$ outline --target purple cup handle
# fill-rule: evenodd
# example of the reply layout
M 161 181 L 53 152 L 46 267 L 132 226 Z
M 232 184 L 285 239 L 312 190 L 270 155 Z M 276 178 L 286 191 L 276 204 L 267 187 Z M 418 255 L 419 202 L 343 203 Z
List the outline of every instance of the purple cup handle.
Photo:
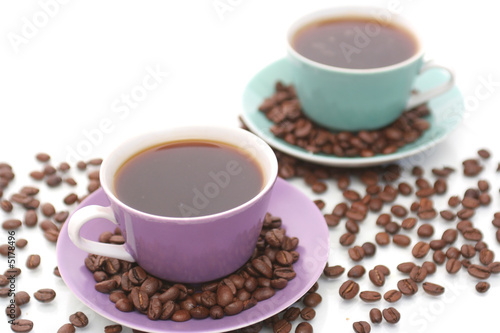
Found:
M 126 250 L 125 245 L 112 245 L 89 240 L 82 237 L 81 238 L 80 231 L 84 224 L 93 219 L 102 218 L 110 221 L 117 225 L 118 225 L 111 208 L 95 205 L 84 207 L 76 211 L 71 217 L 68 222 L 68 235 L 72 242 L 79 248 L 89 253 L 115 258 L 131 262 L 135 262 L 135 260 Z

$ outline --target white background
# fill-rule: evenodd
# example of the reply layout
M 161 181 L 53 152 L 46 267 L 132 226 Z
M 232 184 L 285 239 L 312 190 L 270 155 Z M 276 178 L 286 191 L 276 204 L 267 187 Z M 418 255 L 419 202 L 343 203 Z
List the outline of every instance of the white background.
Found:
M 28 173 L 40 167 L 33 157 L 39 151 L 51 153 L 54 163 L 74 158 L 71 152 L 77 151 L 83 159 L 104 156 L 118 143 L 135 133 L 190 124 L 224 124 L 237 127 L 243 89 L 252 76 L 269 63 L 285 56 L 284 37 L 288 25 L 302 14 L 333 5 L 370 5 L 398 11 L 416 26 L 425 44 L 428 57 L 455 69 L 458 85 L 466 101 L 465 122 L 447 139 L 420 161 L 426 169 L 448 165 L 459 168 L 461 159 L 474 156 L 477 149 L 487 146 L 494 155 L 486 164 L 484 177 L 491 177 L 493 203 L 490 208 L 482 210 L 472 221 L 485 232 L 485 239 L 492 249 L 499 250 L 490 221 L 494 212 L 499 210 L 499 173 L 494 172 L 500 159 L 499 132 L 500 81 L 498 37 L 500 22 L 491 1 L 432 1 L 428 0 L 372 1 L 295 1 L 221 0 L 227 11 L 215 10 L 214 0 L 194 1 L 38 1 L 2 1 L 0 8 L 0 160 L 11 163 L 15 168 L 16 180 L 8 189 L 13 192 L 29 182 Z M 372 332 L 460 332 L 485 331 L 495 326 L 500 290 L 496 275 L 490 279 L 492 287 L 486 295 L 478 295 L 474 289 L 476 281 L 463 271 L 451 278 L 441 266 L 432 280 L 447 286 L 447 292 L 439 299 L 421 293 L 395 304 L 402 314 L 401 322 L 393 327 L 386 323 L 373 328 Z M 29 239 L 28 247 L 17 252 L 22 268 L 28 254 L 42 254 L 42 264 L 35 272 L 24 269 L 17 288 L 32 293 L 42 287 L 56 288 L 57 296 L 53 304 L 41 304 L 34 300 L 22 308 L 23 317 L 35 321 L 35 332 L 54 332 L 67 321 L 70 314 L 81 309 L 90 317 L 91 324 L 80 332 L 100 332 L 110 323 L 81 304 L 52 272 L 56 265 L 55 246 L 44 239 L 38 229 L 20 228 L 17 236 Z M 316 332 L 350 332 L 353 321 L 368 320 L 368 312 L 372 305 L 361 304 L 359 299 L 347 303 L 338 297 L 338 287 L 346 278 L 345 274 L 340 280 L 320 280 L 320 290 L 324 299 L 313 322 Z M 362 263 L 369 269 L 379 262 L 389 265 L 393 272 L 386 285 L 394 287 L 401 277 L 395 269 L 397 263 L 411 259 L 409 251 L 390 246 Z M 132 107 L 125 107 L 121 98 L 135 90 L 152 69 L 162 72 L 158 85 Z M 330 232 L 331 244 L 330 263 L 350 268 L 353 264 L 338 244 L 338 237 L 344 232 L 342 224 Z M 326 212 L 342 199 L 332 183 L 327 193 L 321 196 L 313 195 L 299 180 L 293 182 L 313 198 L 322 197 L 327 203 Z M 463 180 L 459 172 L 451 177 L 449 194 L 462 194 L 464 189 L 475 184 L 478 178 Z M 58 209 L 64 209 L 61 199 L 70 189 L 66 186 L 51 196 L 42 185 L 43 200 L 54 202 Z M 357 243 L 372 240 L 375 231 L 373 215 L 364 225 Z M 448 226 L 438 219 L 434 222 L 438 236 Z M 45 21 L 42 8 L 50 2 L 51 17 Z M 11 331 L 5 318 L 0 321 L 0 332 Z M 360 281 L 364 289 L 373 289 L 366 277 Z M 7 267 L 5 256 L 0 258 L 0 271 Z M 0 244 L 6 241 L 7 233 L 0 230 Z M 29 31 L 27 21 L 39 26 Z M 85 193 L 85 186 L 81 177 L 80 193 Z M 381 309 L 390 305 L 381 301 L 377 306 Z

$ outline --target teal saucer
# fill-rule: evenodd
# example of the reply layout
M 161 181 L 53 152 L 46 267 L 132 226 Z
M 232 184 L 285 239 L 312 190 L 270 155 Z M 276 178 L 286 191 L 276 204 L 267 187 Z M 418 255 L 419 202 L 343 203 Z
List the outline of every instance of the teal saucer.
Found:
M 311 153 L 299 147 L 290 144 L 272 134 L 270 130 L 272 124 L 258 108 L 264 99 L 273 94 L 276 81 L 281 81 L 286 84 L 293 84 L 288 59 L 284 58 L 269 65 L 256 74 L 247 85 L 243 94 L 243 109 L 242 118 L 248 128 L 274 148 L 278 150 L 303 160 L 319 164 L 341 167 L 362 167 L 383 164 L 396 161 L 422 152 L 434 146 L 446 138 L 462 121 L 464 106 L 462 95 L 456 86 L 447 92 L 429 101 L 428 105 L 431 110 L 431 115 L 426 118 L 430 124 L 430 128 L 416 141 L 401 148 L 393 154 L 383 155 L 376 155 L 372 157 L 340 157 L 320 153 L 316 154 Z M 449 75 L 438 70 L 431 70 L 419 76 L 415 84 L 415 89 L 422 91 L 430 89 L 446 81 Z

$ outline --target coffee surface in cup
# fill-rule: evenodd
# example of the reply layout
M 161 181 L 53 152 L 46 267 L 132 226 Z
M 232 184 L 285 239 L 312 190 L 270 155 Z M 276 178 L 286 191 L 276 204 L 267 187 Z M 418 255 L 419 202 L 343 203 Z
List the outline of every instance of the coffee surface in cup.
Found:
M 415 37 L 403 27 L 393 23 L 381 22 L 368 17 L 347 16 L 320 20 L 308 24 L 298 30 L 292 38 L 291 45 L 301 55 L 316 62 L 331 66 L 352 69 L 365 69 L 385 67 L 399 63 L 413 56 L 418 50 L 418 43 Z
M 212 141 L 185 140 L 167 143 L 148 148 L 136 154 L 126 161 L 117 171 L 114 181 L 114 191 L 118 199 L 130 207 L 149 214 L 171 217 L 189 217 L 210 215 L 228 210 L 243 204 L 257 195 L 263 187 L 263 176 L 260 165 L 242 149 L 223 143 Z

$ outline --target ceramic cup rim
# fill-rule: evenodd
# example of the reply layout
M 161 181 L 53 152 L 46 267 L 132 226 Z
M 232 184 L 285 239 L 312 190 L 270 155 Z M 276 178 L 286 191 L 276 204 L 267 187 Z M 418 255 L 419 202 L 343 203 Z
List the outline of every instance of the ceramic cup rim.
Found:
M 231 216 L 250 207 L 261 199 L 265 194 L 271 190 L 277 178 L 278 172 L 278 165 L 276 156 L 270 146 L 257 136 L 250 132 L 239 128 L 219 126 L 184 126 L 164 130 L 141 133 L 121 143 L 114 148 L 103 161 L 100 170 L 100 177 L 101 185 L 108 199 L 123 209 L 149 221 L 160 222 L 189 223 L 193 224 L 207 222 L 216 221 L 220 218 Z M 136 144 L 144 139 L 153 137 L 155 142 L 159 144 L 178 141 L 174 136 L 183 138 L 179 140 L 198 140 L 217 141 L 238 147 L 244 150 L 249 150 L 236 144 L 230 140 L 236 136 L 247 142 L 251 142 L 256 143 L 251 146 L 257 152 L 259 159 L 256 161 L 262 169 L 264 169 L 263 163 L 259 158 L 266 158 L 269 163 L 268 170 L 262 170 L 264 174 L 264 179 L 262 188 L 254 197 L 240 205 L 218 213 L 204 215 L 193 217 L 172 217 L 157 215 L 141 211 L 130 206 L 122 202 L 115 194 L 113 187 L 114 177 L 119 168 L 110 168 L 117 165 L 121 166 L 124 162 L 137 153 L 144 149 L 155 145 L 155 143 L 151 144 Z M 211 138 L 206 133 L 203 135 L 184 136 L 189 131 L 199 133 L 206 131 L 226 133 L 226 137 L 224 140 Z M 142 148 L 135 148 L 128 153 L 127 157 L 119 156 L 122 152 L 128 150 L 128 147 L 139 145 Z M 166 136 L 171 137 L 170 139 L 158 139 Z
M 388 9 L 381 7 L 359 6 L 341 6 L 337 7 L 331 7 L 318 10 L 302 16 L 293 22 L 288 29 L 287 34 L 286 49 L 288 54 L 301 62 L 326 71 L 335 72 L 339 72 L 351 74 L 372 74 L 386 72 L 398 69 L 415 62 L 423 56 L 424 52 L 422 41 L 415 29 L 408 20 L 398 14 L 391 13 Z M 378 10 L 387 10 L 391 15 L 390 20 L 405 29 L 416 39 L 418 51 L 410 57 L 400 62 L 392 65 L 374 68 L 362 69 L 354 69 L 327 65 L 310 59 L 302 55 L 295 50 L 292 45 L 293 38 L 299 29 L 315 21 L 330 18 L 340 17 L 350 15 L 371 18 L 375 18 L 373 13 Z

